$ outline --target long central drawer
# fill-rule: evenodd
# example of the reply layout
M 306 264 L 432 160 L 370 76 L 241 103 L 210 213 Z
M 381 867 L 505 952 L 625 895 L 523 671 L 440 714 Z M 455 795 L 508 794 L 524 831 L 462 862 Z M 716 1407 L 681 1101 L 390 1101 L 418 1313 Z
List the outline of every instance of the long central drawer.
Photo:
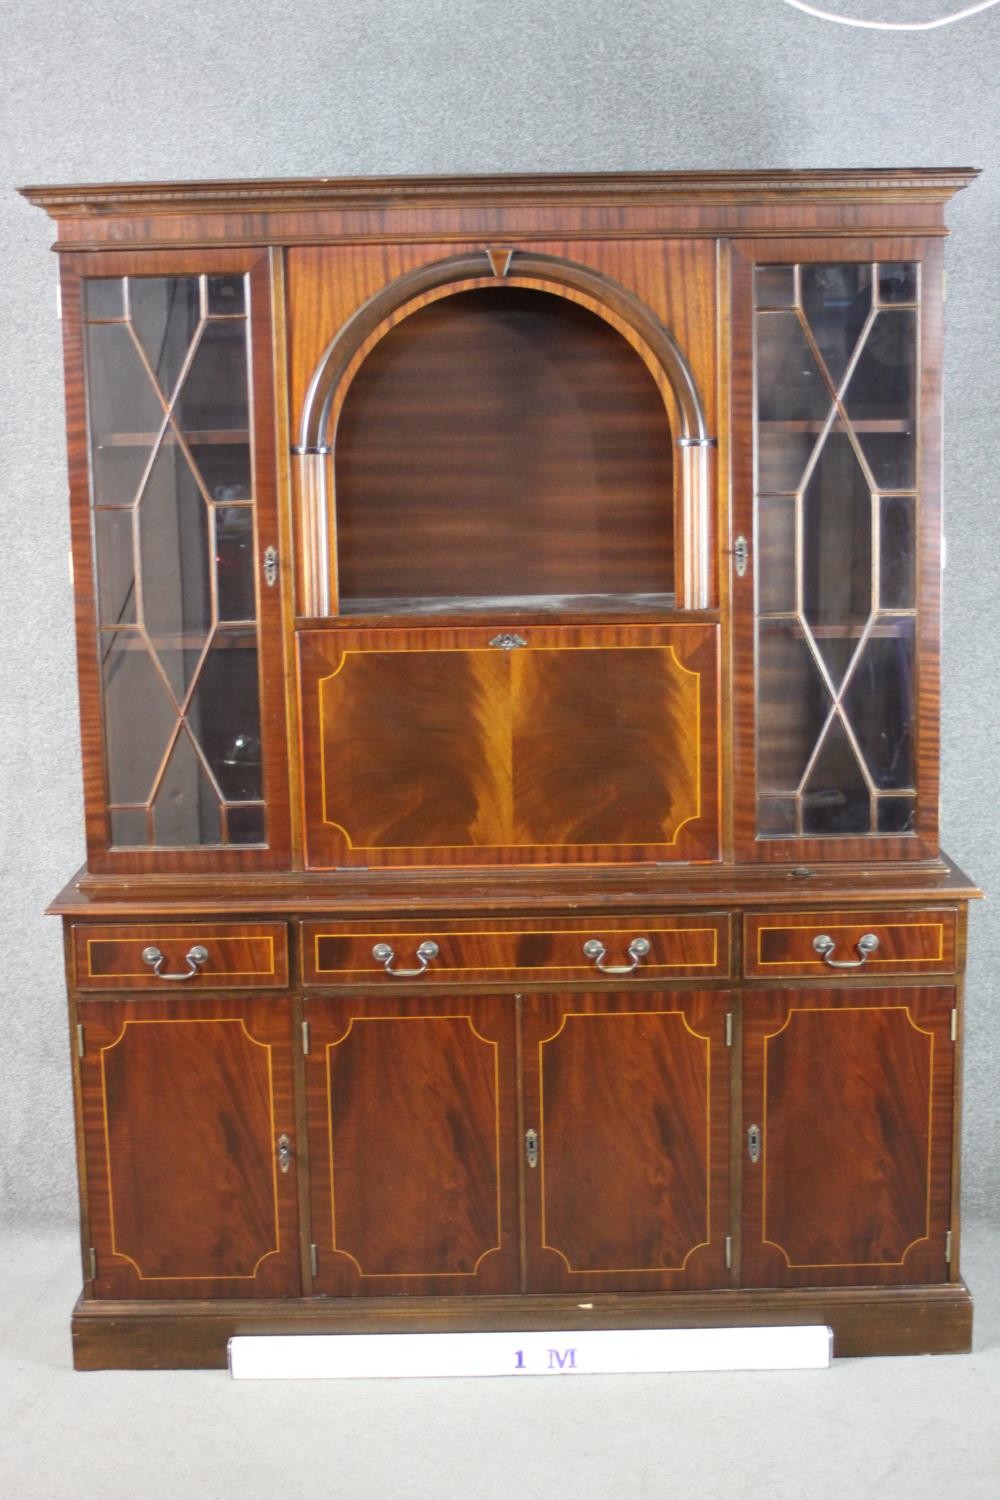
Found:
M 302 923 L 302 977 L 307 985 L 367 984 L 417 978 L 431 982 L 485 982 L 493 979 L 571 981 L 601 977 L 722 977 L 730 973 L 730 928 L 728 914 L 700 914 L 581 918 L 566 920 L 501 919 L 485 923 L 472 920 L 443 922 L 406 920 L 379 926 L 372 922 L 308 920 Z

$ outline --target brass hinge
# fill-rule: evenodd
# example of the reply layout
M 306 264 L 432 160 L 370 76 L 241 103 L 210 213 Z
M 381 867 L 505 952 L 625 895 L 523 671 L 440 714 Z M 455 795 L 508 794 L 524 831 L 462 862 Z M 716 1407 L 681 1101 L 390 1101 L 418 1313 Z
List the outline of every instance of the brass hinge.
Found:
M 957 1007 L 953 1007 L 951 1011 L 950 1037 L 953 1043 L 957 1041 L 958 1033 L 958 1012 Z
M 97 1276 L 97 1268 L 96 1253 L 94 1247 L 89 1247 L 89 1254 L 90 1279 L 95 1280 Z
M 79 1058 L 85 1057 L 85 1040 L 84 1027 L 81 1022 L 76 1028 L 77 1052 Z
M 308 1020 L 303 1020 L 301 1024 L 303 1054 L 308 1055 L 310 1051 L 310 1024 Z
M 947 1230 L 945 1238 L 945 1260 L 946 1264 L 950 1265 L 952 1260 L 952 1230 Z
M 316 1243 L 311 1243 L 309 1247 L 310 1263 L 310 1267 L 311 1273 L 314 1278 L 318 1275 L 318 1260 L 317 1247 Z
M 728 1270 L 732 1268 L 732 1237 L 728 1235 L 725 1238 L 725 1266 Z
M 727 1048 L 731 1048 L 733 1043 L 733 1013 L 730 1011 L 725 1014 L 725 1044 Z

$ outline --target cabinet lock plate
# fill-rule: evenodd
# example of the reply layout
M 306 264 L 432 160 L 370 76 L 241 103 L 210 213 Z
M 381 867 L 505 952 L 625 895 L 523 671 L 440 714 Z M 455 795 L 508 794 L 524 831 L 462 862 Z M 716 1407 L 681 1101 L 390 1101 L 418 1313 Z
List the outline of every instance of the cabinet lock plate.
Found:
M 525 1135 L 525 1152 L 528 1168 L 537 1168 L 539 1160 L 539 1140 L 537 1132 L 530 1128 Z

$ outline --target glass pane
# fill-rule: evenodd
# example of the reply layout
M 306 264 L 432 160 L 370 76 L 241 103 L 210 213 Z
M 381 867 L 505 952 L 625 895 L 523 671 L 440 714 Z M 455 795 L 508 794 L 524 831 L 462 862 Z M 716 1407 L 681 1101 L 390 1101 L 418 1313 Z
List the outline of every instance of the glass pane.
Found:
M 249 423 L 247 350 L 246 323 L 239 320 L 232 322 L 211 322 L 206 325 L 190 368 L 176 402 L 176 414 L 179 425 L 185 435 L 225 430 L 246 433 Z
M 173 278 L 138 277 L 129 280 L 130 312 L 135 331 L 162 391 L 167 398 L 172 395 L 200 321 L 200 297 L 198 279 L 194 277 Z
M 780 498 L 761 496 L 758 501 L 757 571 L 758 587 L 758 608 L 761 614 L 795 611 L 796 606 L 795 588 L 796 502 L 794 497 Z
M 99 623 L 105 627 L 136 623 L 136 601 L 133 544 L 133 511 L 126 509 L 96 511 L 94 518 L 95 549 L 97 570 Z
M 146 810 L 144 806 L 137 808 L 121 808 L 110 811 L 111 845 L 119 847 L 145 847 L 148 842 Z
M 154 803 L 154 843 L 161 847 L 217 844 L 221 842 L 221 814 L 218 800 L 186 730 L 182 728 L 173 749 Z
M 756 359 L 758 418 L 761 422 L 772 421 L 807 420 L 820 423 L 828 417 L 832 404 L 832 396 L 808 344 L 797 312 L 763 312 L 756 319 Z
M 94 447 L 126 434 L 144 436 L 150 448 L 163 422 L 164 409 L 142 361 L 129 328 L 124 324 L 92 324 L 87 327 L 88 411 Z
M 208 276 L 207 281 L 207 303 L 209 316 L 224 316 L 241 315 L 245 313 L 246 294 L 245 287 L 246 278 L 242 275 Z
M 782 422 L 762 423 L 758 427 L 757 455 L 758 459 L 758 487 L 761 492 L 793 492 L 799 488 L 808 462 L 817 441 L 817 433 L 821 424 L 804 422 L 795 424 Z
M 881 632 L 868 641 L 845 694 L 844 707 L 866 760 L 872 780 L 879 789 L 913 788 L 914 776 L 912 736 L 914 715 L 913 619 L 901 619 L 877 628 Z
M 132 506 L 136 500 L 153 453 L 152 435 L 131 443 L 122 436 L 105 440 L 99 438 L 95 441 L 92 452 L 93 491 L 95 502 L 104 505 Z
M 257 650 L 254 630 L 219 630 L 213 639 L 192 698 L 188 719 L 227 801 L 257 801 L 262 797 L 262 778 Z
M 915 499 L 907 496 L 889 496 L 880 501 L 881 529 L 880 552 L 880 593 L 879 604 L 882 609 L 912 609 L 915 603 Z
M 863 626 L 871 611 L 872 507 L 869 487 L 848 437 L 842 430 L 833 430 L 826 439 L 803 498 L 803 539 L 804 561 L 803 602 L 806 619 L 814 626 Z
M 911 310 L 879 313 L 873 324 L 846 391 L 845 404 L 878 488 L 912 488 L 915 473 L 916 391 L 916 314 Z
M 832 380 L 839 387 L 871 307 L 871 267 L 865 264 L 802 265 L 801 276 L 803 310 Z
M 863 774 L 845 731 L 838 718 L 831 725 L 803 793 L 803 831 L 807 834 L 855 834 L 870 832 L 871 800 Z
M 795 300 L 794 267 L 790 265 L 757 267 L 755 277 L 755 291 L 756 305 L 760 308 L 779 308 L 793 305 Z
M 124 283 L 122 278 L 91 278 L 83 282 L 85 314 L 88 319 L 124 318 Z
M 758 829 L 761 834 L 767 836 L 794 836 L 796 832 L 796 811 L 797 799 L 791 795 L 783 798 L 762 796 L 758 803 Z
M 758 779 L 761 798 L 795 794 L 829 713 L 831 700 L 808 645 L 798 626 L 762 622 L 759 628 L 758 659 Z
M 182 449 L 176 444 L 164 443 L 157 455 L 137 510 L 142 574 L 143 621 L 180 697 L 189 681 L 189 667 L 181 667 L 181 656 L 194 652 L 196 661 L 212 625 L 211 562 L 207 508 Z M 168 667 L 168 649 L 173 653 Z
M 249 500 L 251 496 L 251 457 L 249 441 L 235 443 L 191 443 L 191 453 L 208 495 L 215 501 Z
M 911 303 L 917 301 L 918 279 L 918 265 L 910 263 L 881 263 L 878 267 L 878 295 L 881 303 Z
M 148 653 L 140 633 L 136 629 L 103 633 L 100 638 L 109 800 L 115 803 L 142 803 L 147 800 L 178 719 L 162 679 Z
M 890 797 L 881 796 L 877 802 L 877 820 L 879 833 L 908 833 L 913 828 L 915 820 L 916 804 L 914 798 Z
M 237 845 L 265 844 L 266 840 L 265 813 L 263 804 L 252 804 L 240 806 L 229 806 L 226 810 L 226 817 L 229 843 Z
M 219 620 L 224 621 L 243 621 L 255 618 L 255 567 L 253 537 L 253 513 L 249 507 L 230 507 L 218 506 L 214 508 L 215 526 L 215 558 Z

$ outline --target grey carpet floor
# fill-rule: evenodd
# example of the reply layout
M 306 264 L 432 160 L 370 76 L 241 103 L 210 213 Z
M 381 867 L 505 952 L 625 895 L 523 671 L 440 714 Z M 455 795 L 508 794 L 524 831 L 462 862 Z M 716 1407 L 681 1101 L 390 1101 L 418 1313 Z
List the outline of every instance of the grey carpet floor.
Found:
M 76 1242 L 70 1233 L 16 1231 L 0 1234 L 0 1495 L 5 1500 L 363 1500 L 411 1497 L 426 1500 L 703 1500 L 829 1500 L 1000 1500 L 1000 1232 L 975 1223 L 964 1228 L 964 1272 L 976 1298 L 975 1350 L 970 1356 L 845 1360 L 822 1372 L 417 1381 L 232 1382 L 224 1372 L 72 1372 L 67 1324 L 79 1283 Z

